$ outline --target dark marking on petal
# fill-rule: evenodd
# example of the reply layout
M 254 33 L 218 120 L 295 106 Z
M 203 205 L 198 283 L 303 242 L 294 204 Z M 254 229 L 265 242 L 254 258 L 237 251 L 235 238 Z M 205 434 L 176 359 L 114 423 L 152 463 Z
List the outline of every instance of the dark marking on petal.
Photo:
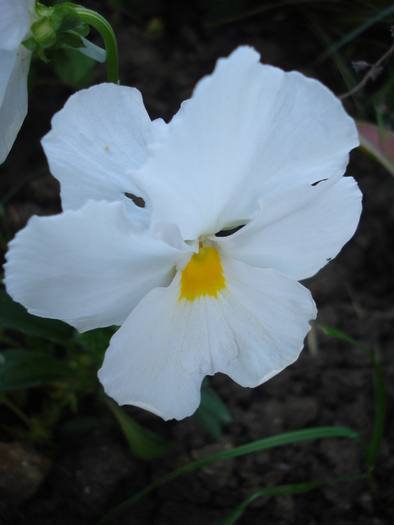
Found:
M 239 226 L 229 229 L 225 229 L 220 231 L 216 233 L 215 234 L 216 237 L 226 237 L 231 235 L 235 233 L 245 226 L 246 225 L 239 225 Z
M 328 180 L 327 178 L 323 179 L 322 179 L 311 184 L 311 186 L 316 186 L 321 182 Z
M 332 258 L 330 257 L 326 259 L 327 261 L 328 262 L 332 260 Z
M 133 201 L 135 205 L 141 208 L 143 208 L 145 207 L 145 203 L 144 199 L 141 198 L 143 197 L 139 197 L 133 194 L 125 192 L 125 196 Z

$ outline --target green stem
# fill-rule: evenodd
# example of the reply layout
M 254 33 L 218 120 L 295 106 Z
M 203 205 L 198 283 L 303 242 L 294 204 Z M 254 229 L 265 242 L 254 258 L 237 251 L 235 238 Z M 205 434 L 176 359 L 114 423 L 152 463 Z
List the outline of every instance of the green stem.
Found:
M 104 41 L 107 57 L 107 76 L 108 82 L 118 84 L 118 51 L 116 39 L 114 32 L 111 26 L 102 16 L 95 12 L 79 6 L 75 8 L 75 9 L 78 14 L 80 19 L 93 27 L 100 33 Z

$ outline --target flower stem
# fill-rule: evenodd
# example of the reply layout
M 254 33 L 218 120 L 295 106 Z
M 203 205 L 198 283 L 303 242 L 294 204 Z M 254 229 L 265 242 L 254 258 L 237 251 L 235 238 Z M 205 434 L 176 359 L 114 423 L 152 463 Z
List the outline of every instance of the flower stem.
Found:
M 101 35 L 104 41 L 107 57 L 107 80 L 118 85 L 118 51 L 116 39 L 114 32 L 110 24 L 102 16 L 95 12 L 79 6 L 75 8 L 81 21 L 85 22 L 95 28 Z

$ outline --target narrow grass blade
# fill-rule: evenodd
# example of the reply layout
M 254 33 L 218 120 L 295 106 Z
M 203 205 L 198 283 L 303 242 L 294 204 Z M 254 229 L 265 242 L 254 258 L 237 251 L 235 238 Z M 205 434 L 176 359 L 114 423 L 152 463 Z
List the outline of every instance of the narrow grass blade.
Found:
M 278 496 L 283 495 L 290 495 L 304 493 L 324 485 L 342 482 L 347 482 L 365 478 L 365 475 L 349 475 L 347 476 L 343 476 L 327 480 L 316 481 L 270 487 L 258 491 L 254 493 L 237 506 L 221 523 L 221 525 L 233 525 L 243 513 L 249 504 L 260 497 L 268 495 Z
M 348 90 L 352 89 L 356 84 L 356 79 L 352 69 L 348 66 L 346 62 L 339 53 L 335 51 L 332 54 L 332 58 Z M 310 24 L 310 28 L 322 45 L 322 47 L 329 47 L 333 45 L 330 38 L 322 26 L 316 19 L 316 17 L 312 16 L 306 9 L 302 9 L 304 16 L 309 20 Z M 320 61 L 319 57 L 313 64 L 313 66 L 317 65 Z
M 358 26 L 347 34 L 334 44 L 329 47 L 324 53 L 322 53 L 318 59 L 318 61 L 322 61 L 326 58 L 333 54 L 364 32 L 376 23 L 386 18 L 394 13 L 394 5 L 392 5 L 378 12 L 373 16 L 372 16 L 362 24 Z
M 327 335 L 349 343 L 355 346 L 363 352 L 370 361 L 374 370 L 375 396 L 375 412 L 372 432 L 369 444 L 367 450 L 367 468 L 370 473 L 374 468 L 379 451 L 381 441 L 384 431 L 386 412 L 386 397 L 384 377 L 379 363 L 374 356 L 366 347 L 343 332 L 334 328 L 323 326 L 318 327 Z
M 279 435 L 265 438 L 228 450 L 223 451 L 192 462 L 164 476 L 146 487 L 99 520 L 96 525 L 104 525 L 114 520 L 149 492 L 165 483 L 182 475 L 190 473 L 216 462 L 249 454 L 263 450 L 303 441 L 328 438 L 344 438 L 353 439 L 364 445 L 362 437 L 352 429 L 345 427 L 332 427 L 319 427 L 284 433 Z

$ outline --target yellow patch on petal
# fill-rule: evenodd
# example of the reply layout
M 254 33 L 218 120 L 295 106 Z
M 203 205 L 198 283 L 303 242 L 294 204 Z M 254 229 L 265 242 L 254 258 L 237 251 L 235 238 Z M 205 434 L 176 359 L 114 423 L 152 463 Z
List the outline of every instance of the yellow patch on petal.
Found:
M 207 247 L 200 247 L 199 252 L 193 256 L 186 267 L 182 272 L 181 281 L 180 280 L 181 290 L 179 300 L 184 298 L 190 301 L 194 301 L 198 297 L 207 295 L 217 298 L 217 292 L 225 288 L 225 280 L 223 274 L 221 263 L 217 250 L 209 246 Z

